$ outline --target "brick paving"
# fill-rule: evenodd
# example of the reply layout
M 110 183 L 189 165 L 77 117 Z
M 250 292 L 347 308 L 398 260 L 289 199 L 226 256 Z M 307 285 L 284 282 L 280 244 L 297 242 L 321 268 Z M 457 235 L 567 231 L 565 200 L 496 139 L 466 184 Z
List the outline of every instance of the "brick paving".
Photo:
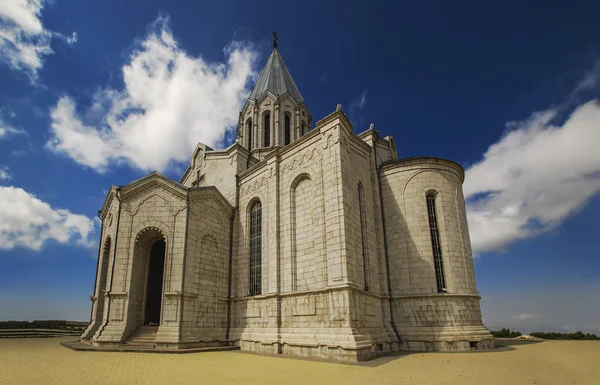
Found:
M 268 384 L 445 384 L 539 384 L 558 384 L 598 385 L 600 377 L 599 355 L 600 341 L 550 341 L 541 343 L 517 345 L 507 349 L 483 353 L 416 353 L 382 361 L 381 365 L 374 367 L 358 366 L 258 355 L 239 352 L 211 352 L 180 355 L 131 353 L 77 352 L 60 346 L 60 342 L 69 341 L 72 337 L 46 339 L 0 339 L 0 384 L 21 385 L 118 384 Z

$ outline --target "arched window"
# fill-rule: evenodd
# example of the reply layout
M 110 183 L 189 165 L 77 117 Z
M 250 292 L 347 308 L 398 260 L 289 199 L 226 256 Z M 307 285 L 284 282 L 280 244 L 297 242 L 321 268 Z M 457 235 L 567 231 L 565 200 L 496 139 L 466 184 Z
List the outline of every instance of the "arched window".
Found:
M 363 186 L 359 181 L 358 186 L 359 205 L 360 223 L 361 236 L 362 252 L 363 264 L 364 276 L 364 285 L 365 291 L 369 291 L 369 261 L 367 251 L 367 234 L 366 223 L 365 204 Z
M 434 265 L 436 277 L 437 291 L 441 293 L 446 291 L 446 285 L 444 273 L 441 245 L 436 210 L 436 193 L 433 191 L 429 191 L 426 195 L 429 223 L 432 246 L 434 261 Z
M 262 264 L 261 265 L 262 249 L 262 243 L 261 239 L 262 235 L 262 210 L 260 201 L 256 201 L 252 206 L 250 210 L 250 276 L 249 295 L 252 296 L 261 294 Z
M 252 149 L 252 120 L 251 118 L 247 120 L 247 126 L 248 144 L 248 150 L 251 151 Z
M 265 114 L 264 117 L 264 147 L 270 147 L 270 114 Z
M 315 227 L 315 215 L 316 211 L 313 196 L 313 192 L 314 186 L 313 182 L 308 174 L 300 174 L 293 182 L 291 186 L 290 212 L 291 220 L 291 251 L 290 255 L 291 267 L 291 290 L 294 291 L 298 290 L 302 291 L 320 288 L 319 271 L 319 267 L 317 261 L 319 252 L 315 249 L 315 239 L 318 231 Z
M 284 145 L 288 145 L 290 143 L 291 137 L 291 129 L 290 124 L 291 126 L 290 116 L 286 114 L 284 118 Z
M 307 133 L 306 129 L 306 125 L 305 121 L 302 121 L 302 135 L 305 135 Z

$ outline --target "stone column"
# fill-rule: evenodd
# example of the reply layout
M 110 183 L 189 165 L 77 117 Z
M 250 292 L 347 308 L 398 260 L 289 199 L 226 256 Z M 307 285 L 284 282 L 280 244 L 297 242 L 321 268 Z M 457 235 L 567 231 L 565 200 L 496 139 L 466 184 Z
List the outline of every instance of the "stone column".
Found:
M 253 142 L 250 150 L 254 149 L 259 147 L 259 143 L 260 143 L 258 139 L 259 134 L 258 115 L 258 107 L 254 105 L 253 110 L 253 129 L 252 142 Z
M 301 136 L 300 129 L 300 115 L 299 117 L 300 112 L 298 108 L 296 108 L 295 111 L 295 119 L 294 117 L 295 131 L 294 129 L 295 134 L 293 138 L 291 140 L 292 142 L 297 139 Z
M 273 115 L 274 125 L 273 123 L 274 128 L 272 134 L 272 145 L 275 145 L 280 146 L 280 137 L 281 139 L 280 130 L 281 127 L 280 122 L 280 107 L 279 102 L 276 102 L 275 104 L 274 117 Z
M 243 130 L 244 126 L 242 112 L 241 110 L 239 113 L 238 121 L 237 132 L 236 143 L 243 145 L 243 137 L 244 139 Z

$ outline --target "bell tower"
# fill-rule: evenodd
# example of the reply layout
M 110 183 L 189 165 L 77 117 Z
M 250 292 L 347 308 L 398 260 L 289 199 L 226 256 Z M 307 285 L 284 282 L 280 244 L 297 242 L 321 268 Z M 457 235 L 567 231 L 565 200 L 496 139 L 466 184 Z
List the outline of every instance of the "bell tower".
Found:
M 312 118 L 299 91 L 294 82 L 287 68 L 279 51 L 277 34 L 273 30 L 273 50 L 243 108 L 240 113 L 237 132 L 237 142 L 250 151 L 260 159 L 276 146 L 283 147 L 293 142 L 310 131 L 312 124 Z

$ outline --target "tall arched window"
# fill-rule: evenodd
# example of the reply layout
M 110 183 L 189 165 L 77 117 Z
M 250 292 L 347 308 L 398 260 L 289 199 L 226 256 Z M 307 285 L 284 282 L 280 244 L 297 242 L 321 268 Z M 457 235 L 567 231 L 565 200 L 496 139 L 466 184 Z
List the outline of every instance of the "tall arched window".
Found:
M 270 147 L 270 114 L 265 114 L 264 117 L 264 147 Z
M 441 293 L 446 291 L 446 285 L 444 273 L 441 244 L 436 210 L 436 192 L 430 190 L 426 195 L 429 223 L 432 246 L 434 261 L 434 266 L 436 277 L 437 291 Z
M 262 210 L 260 201 L 256 201 L 251 207 L 250 212 L 250 276 L 249 295 L 252 296 L 261 294 L 262 268 L 261 260 L 262 254 L 262 239 L 261 241 L 262 233 Z
M 290 143 L 291 137 L 291 125 L 290 116 L 286 114 L 284 118 L 284 145 L 288 145 Z
M 251 151 L 252 149 L 252 128 L 253 130 L 252 124 L 252 120 L 251 118 L 247 120 L 247 126 L 248 144 L 248 150 Z
M 302 121 L 302 135 L 305 135 L 307 133 L 306 126 L 306 122 L 304 121 Z
M 367 234 L 366 223 L 365 204 L 363 186 L 361 182 L 359 182 L 358 185 L 359 207 L 360 221 L 361 239 L 362 251 L 364 279 L 364 285 L 365 291 L 369 291 L 369 261 L 367 251 Z

